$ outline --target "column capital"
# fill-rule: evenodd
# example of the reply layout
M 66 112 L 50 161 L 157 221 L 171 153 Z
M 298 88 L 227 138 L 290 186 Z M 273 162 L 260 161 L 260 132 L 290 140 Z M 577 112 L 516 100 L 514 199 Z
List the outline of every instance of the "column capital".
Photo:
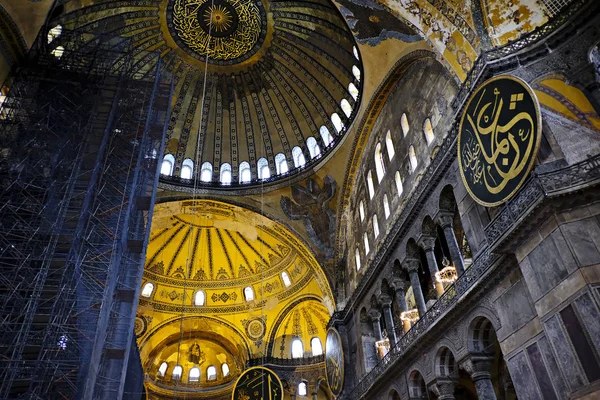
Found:
M 454 393 L 456 385 L 459 379 L 446 376 L 436 378 L 434 382 L 431 386 L 432 391 L 437 395 L 439 399 L 443 400 L 447 400 L 454 399 Z
M 402 266 L 408 273 L 417 272 L 420 266 L 420 262 L 418 259 L 410 257 L 406 257 L 402 262 Z
M 436 237 L 432 235 L 428 234 L 421 234 L 419 238 L 418 239 L 417 243 L 423 250 L 428 251 L 432 251 L 435 247 L 435 245 Z
M 459 367 L 469 374 L 474 381 L 481 379 L 490 379 L 490 374 L 494 360 L 493 356 L 486 354 L 472 354 L 459 363 Z
M 381 317 L 381 312 L 378 310 L 374 308 L 373 308 L 369 310 L 368 315 L 370 318 L 372 322 L 377 321 L 379 321 Z
M 379 303 L 380 303 L 382 307 L 387 307 L 391 306 L 392 302 L 392 297 L 387 294 L 380 294 L 377 299 Z
M 435 217 L 435 221 L 443 228 L 447 227 L 451 227 L 453 226 L 454 218 L 454 213 L 450 211 L 444 210 L 439 210 Z
M 405 280 L 405 279 L 397 277 L 395 277 L 390 281 L 389 285 L 395 290 L 401 290 L 406 291 L 410 285 L 410 283 Z

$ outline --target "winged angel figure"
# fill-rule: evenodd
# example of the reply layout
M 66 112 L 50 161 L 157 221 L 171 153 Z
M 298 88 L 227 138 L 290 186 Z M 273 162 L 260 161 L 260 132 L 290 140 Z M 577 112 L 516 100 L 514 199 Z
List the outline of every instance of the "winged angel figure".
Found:
M 282 195 L 280 202 L 282 209 L 289 219 L 296 220 L 303 220 L 307 231 L 310 237 L 314 239 L 317 246 L 324 254 L 327 257 L 332 257 L 335 240 L 336 222 L 336 215 L 334 211 L 329 208 L 329 203 L 333 198 L 335 194 L 337 185 L 335 181 L 331 176 L 327 175 L 323 180 L 323 188 L 313 179 L 308 179 L 305 188 L 298 183 L 291 187 L 292 195 L 292 199 Z

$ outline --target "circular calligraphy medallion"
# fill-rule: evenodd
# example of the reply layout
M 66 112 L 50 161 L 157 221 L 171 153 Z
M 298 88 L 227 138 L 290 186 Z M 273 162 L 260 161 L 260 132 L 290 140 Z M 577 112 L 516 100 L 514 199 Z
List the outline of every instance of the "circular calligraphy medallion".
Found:
M 142 336 L 146 333 L 148 326 L 147 320 L 144 317 L 136 316 L 134 326 L 134 331 L 137 338 L 141 337 Z
M 167 7 L 167 24 L 172 37 L 181 48 L 196 59 L 218 65 L 232 65 L 246 60 L 259 50 L 265 40 L 267 19 L 265 10 L 261 0 L 169 0 Z
M 263 367 L 252 367 L 243 372 L 237 380 L 232 393 L 232 400 L 262 400 L 266 399 L 277 400 L 283 400 L 283 386 L 278 376 L 270 369 Z
M 266 325 L 262 318 L 257 318 L 248 322 L 246 326 L 246 333 L 248 337 L 254 341 L 260 340 L 263 338 L 266 331 Z
M 343 348 L 341 338 L 337 330 L 333 328 L 329 328 L 327 332 L 325 347 L 325 367 L 327 380 L 331 391 L 336 397 L 339 396 L 342 391 L 344 380 L 344 361 Z
M 458 159 L 460 172 L 467 191 L 475 201 L 487 207 L 496 206 L 505 202 L 515 194 L 525 181 L 534 165 L 541 140 L 541 115 L 537 98 L 532 89 L 522 80 L 511 76 L 501 75 L 484 82 L 470 97 L 461 118 L 458 136 Z

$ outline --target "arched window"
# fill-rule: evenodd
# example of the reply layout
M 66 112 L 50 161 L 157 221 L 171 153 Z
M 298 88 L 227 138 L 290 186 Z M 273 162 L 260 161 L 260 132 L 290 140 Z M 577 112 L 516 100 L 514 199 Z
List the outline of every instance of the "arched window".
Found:
M 390 210 L 388 198 L 387 194 L 385 194 L 383 200 L 384 213 L 386 220 L 390 215 Z
M 160 366 L 159 365 L 158 374 L 156 374 L 160 377 L 164 377 L 166 373 L 168 366 L 167 362 L 162 362 Z
M 278 153 L 275 157 L 275 161 L 277 173 L 279 174 L 283 174 L 287 173 L 289 169 L 288 166 L 287 160 L 284 153 Z
M 297 338 L 292 341 L 292 358 L 302 358 L 304 354 L 303 344 L 301 340 Z
M 434 134 L 433 129 L 430 118 L 427 118 L 424 123 L 424 134 L 428 145 L 432 143 L 434 139 Z
M 192 179 L 193 173 L 193 166 L 194 164 L 192 160 L 188 158 L 183 161 L 181 171 L 181 178 L 186 179 Z
M 298 386 L 298 396 L 307 396 L 307 386 L 306 382 L 300 382 Z
M 249 286 L 244 288 L 244 296 L 246 301 L 249 302 L 254 300 L 254 292 L 252 287 Z
M 355 256 L 356 270 L 359 271 L 361 267 L 361 262 L 360 253 L 358 248 L 356 248 L 355 252 Z
M 376 239 L 379 235 L 379 228 L 378 223 L 377 216 L 376 213 L 373 217 L 372 222 L 373 220 L 373 226 L 374 236 Z
M 216 367 L 211 365 L 207 369 L 207 380 L 209 381 L 216 380 L 217 376 L 217 372 Z
M 150 298 L 152 294 L 154 289 L 154 285 L 152 283 L 148 282 L 144 285 L 141 294 L 142 297 Z
M 223 376 L 225 377 L 229 376 L 230 372 L 230 369 L 227 363 L 223 363 L 221 366 Z
M 189 382 L 198 382 L 200 378 L 200 370 L 198 367 L 194 367 L 190 369 L 188 379 Z
M 270 178 L 270 171 L 267 159 L 265 158 L 260 158 L 257 163 L 258 174 L 258 178 L 262 180 L 264 180 Z
M 183 369 L 180 365 L 176 365 L 173 370 L 172 375 L 172 379 L 175 380 L 180 380 L 182 375 Z
M 365 217 L 365 211 L 364 202 L 361 200 L 359 204 L 359 211 L 361 222 L 364 221 Z
M 403 134 L 404 137 L 408 134 L 409 130 L 409 125 L 406 113 L 403 113 L 401 117 L 401 127 Z
M 395 154 L 395 151 L 391 135 L 391 131 L 389 130 L 388 129 L 386 136 L 386 146 L 388 157 L 390 161 L 392 160 Z
M 346 115 L 349 118 L 352 113 L 352 107 L 349 102 L 345 99 L 342 99 L 340 105 L 342 110 Z M 341 129 L 338 129 L 338 133 L 340 130 Z
M 411 168 L 411 172 L 414 172 L 417 168 L 418 163 L 417 160 L 415 150 L 413 145 L 410 145 L 409 148 L 409 157 Z
M 244 162 L 240 163 L 239 170 L 239 182 L 242 183 L 249 183 L 251 180 L 251 169 L 249 163 L 244 161 Z
M 168 154 L 164 156 L 161 166 L 161 173 L 162 175 L 171 176 L 173 172 L 173 168 L 175 163 L 175 159 L 173 155 L 169 154 Z
M 333 123 L 334 127 L 338 133 L 341 132 L 344 127 L 344 126 L 341 119 L 337 113 L 333 113 L 331 116 L 331 122 Z
M 303 167 L 305 165 L 306 161 L 303 153 L 301 147 L 297 146 L 292 149 L 292 155 L 294 163 L 295 168 Z
M 200 180 L 204 182 L 209 182 L 212 180 L 213 168 L 211 163 L 209 162 L 204 162 L 201 167 L 200 176 Z
M 62 33 L 63 28 L 62 27 L 61 25 L 56 25 L 56 26 L 49 30 L 47 36 L 47 42 L 50 43 L 56 38 L 59 37 Z
M 321 126 L 319 132 L 322 139 L 323 143 L 326 147 L 328 146 L 332 143 L 333 139 L 333 138 L 327 127 L 323 126 Z
M 357 100 L 359 92 L 355 85 L 351 82 L 348 86 L 348 91 L 354 100 Z
M 381 143 L 378 143 L 375 149 L 375 153 L 374 155 L 376 171 L 377 176 L 379 184 L 381 182 L 385 174 L 385 167 L 382 154 Z
M 220 183 L 224 185 L 230 185 L 232 181 L 232 168 L 230 164 L 228 163 L 222 163 L 220 167 Z
M 372 175 L 372 171 L 369 171 L 367 177 L 367 182 L 369 194 L 370 199 L 372 199 L 374 196 L 374 185 Z
M 285 271 L 284 270 L 281 274 L 282 280 L 285 286 L 286 287 L 292 286 L 291 285 L 291 281 L 289 276 L 287 272 Z
M 320 149 L 315 138 L 313 137 L 309 137 L 306 142 L 309 150 L 309 153 L 312 159 L 320 155 Z
M 398 197 L 399 197 L 402 195 L 403 191 L 403 186 L 401 178 L 399 171 L 398 170 L 395 174 L 395 181 Z
M 63 55 L 65 50 L 63 46 L 57 46 L 56 48 L 51 51 L 51 54 L 55 56 L 56 58 L 60 59 Z
M 353 53 L 356 59 L 358 60 L 359 58 L 359 54 L 356 46 L 353 46 Z
M 206 300 L 205 293 L 201 290 L 199 290 L 195 293 L 194 298 L 194 305 L 199 306 L 203 306 L 205 303 L 205 298 Z
M 312 355 L 314 356 L 318 356 L 323 354 L 323 350 L 321 340 L 317 337 L 315 337 L 311 339 L 311 345 Z
M 366 232 L 365 232 L 363 236 L 365 249 L 365 254 L 369 254 L 370 250 L 368 236 Z
M 352 72 L 357 81 L 360 82 L 361 77 L 361 73 L 359 68 L 355 65 L 352 68 Z

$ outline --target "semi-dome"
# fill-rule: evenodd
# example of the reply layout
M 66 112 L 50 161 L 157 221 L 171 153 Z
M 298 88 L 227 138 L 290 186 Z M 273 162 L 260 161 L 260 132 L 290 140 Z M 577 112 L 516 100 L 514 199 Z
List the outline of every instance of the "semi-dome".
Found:
M 80 31 L 128 37 L 132 41 L 133 67 L 139 75 L 152 69 L 159 58 L 148 55 L 159 52 L 163 70 L 174 78 L 174 92 L 163 160 L 161 160 L 162 183 L 164 187 L 179 190 L 190 190 L 194 187 L 213 188 L 229 188 L 269 183 L 310 171 L 340 142 L 355 116 L 360 102 L 362 63 L 351 32 L 335 6 L 328 0 L 317 0 L 302 2 L 259 0 L 126 0 L 93 4 L 69 0 L 55 14 L 50 26 L 61 26 L 61 34 L 52 40 L 51 47 L 64 46 L 73 31 L 78 33 L 79 40 L 93 40 L 94 35 L 80 35 Z

